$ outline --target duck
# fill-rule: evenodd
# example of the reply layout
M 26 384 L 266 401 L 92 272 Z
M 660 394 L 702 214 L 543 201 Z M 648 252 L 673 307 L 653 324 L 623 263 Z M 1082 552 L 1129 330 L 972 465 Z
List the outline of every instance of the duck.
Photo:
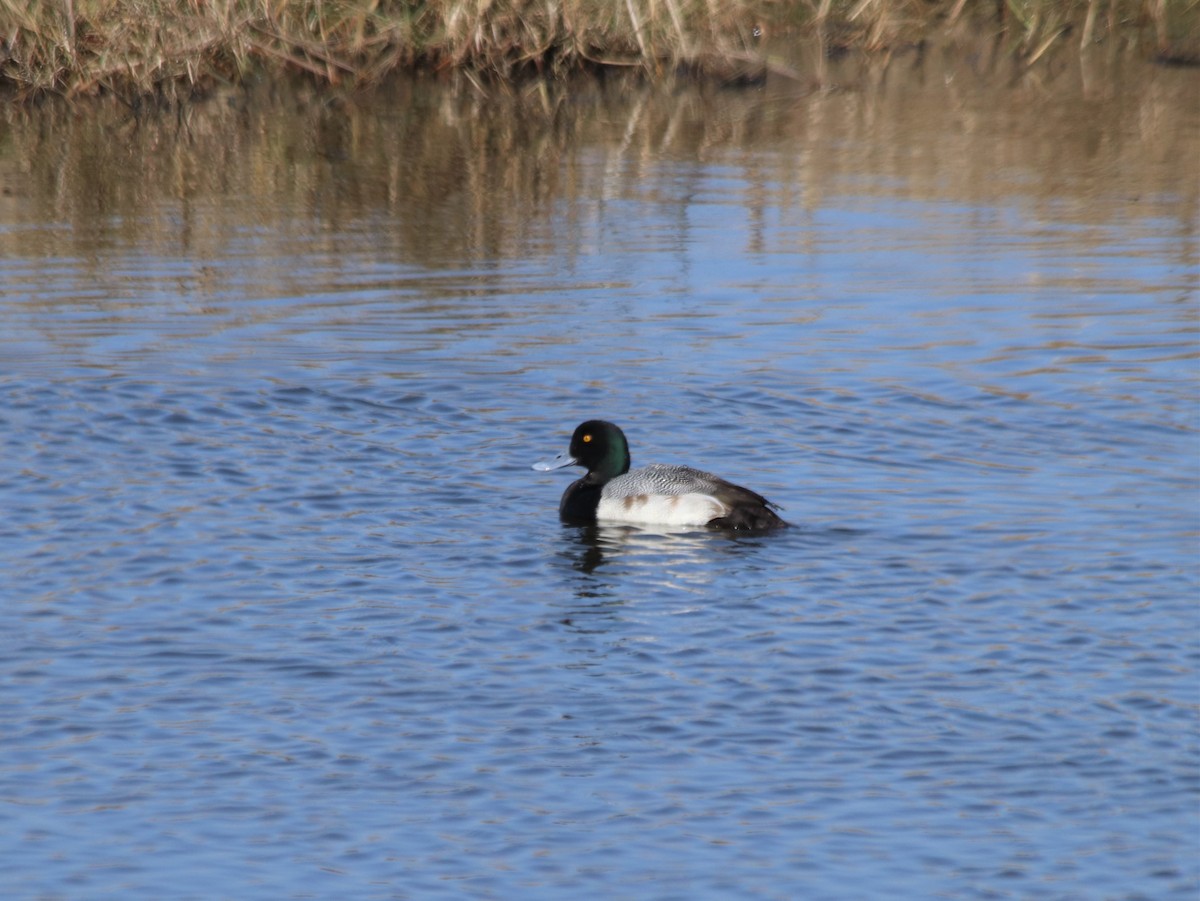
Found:
M 774 511 L 781 508 L 757 493 L 712 474 L 684 465 L 654 464 L 631 470 L 631 459 L 626 435 L 615 423 L 602 420 L 589 420 L 576 427 L 567 451 L 550 460 L 534 463 L 532 469 L 544 472 L 579 465 L 588 471 L 564 491 L 558 508 L 562 522 L 577 525 L 597 523 L 686 526 L 733 530 L 769 530 L 789 525 Z

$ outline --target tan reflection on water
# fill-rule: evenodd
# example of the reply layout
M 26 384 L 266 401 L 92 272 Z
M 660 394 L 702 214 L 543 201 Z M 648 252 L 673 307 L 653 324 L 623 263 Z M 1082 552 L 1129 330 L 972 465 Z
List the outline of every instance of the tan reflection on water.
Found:
M 116 106 L 6 108 L 0 115 L 0 224 L 5 230 L 0 256 L 12 259 L 93 261 L 103 273 L 107 248 L 123 245 L 151 254 L 217 263 L 247 251 L 247 237 L 265 227 L 279 240 L 303 236 L 306 248 L 336 253 L 345 235 L 387 222 L 387 259 L 430 269 L 535 253 L 569 256 L 582 243 L 597 201 L 661 190 L 651 171 L 666 159 L 734 167 L 747 188 L 738 199 L 754 222 L 774 209 L 815 210 L 833 196 L 878 195 L 979 206 L 1015 205 L 1027 215 L 1087 225 L 1124 217 L 1165 217 L 1178 223 L 1185 266 L 1195 267 L 1200 173 L 1200 78 L 1195 70 L 1151 65 L 1116 48 L 1081 57 L 1075 51 L 1025 70 L 1008 55 L 986 47 L 977 52 L 942 51 L 820 61 L 794 78 L 773 77 L 764 88 L 738 90 L 683 83 L 664 88 L 629 83 L 526 87 L 483 97 L 468 86 L 404 80 L 374 94 L 330 97 L 291 87 L 230 94 L 174 112 L 136 116 Z M 36 282 L 39 273 L 16 271 L 9 279 Z M 281 287 L 317 291 L 320 285 L 292 286 L 280 272 Z

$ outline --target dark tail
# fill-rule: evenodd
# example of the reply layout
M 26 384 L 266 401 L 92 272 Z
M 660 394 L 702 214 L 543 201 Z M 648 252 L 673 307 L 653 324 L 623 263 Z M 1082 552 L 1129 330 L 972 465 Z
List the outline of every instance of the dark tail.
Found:
M 777 515 L 768 505 L 744 504 L 733 507 L 727 515 L 711 520 L 708 524 L 709 528 L 743 530 L 766 530 L 787 527 L 789 524 Z

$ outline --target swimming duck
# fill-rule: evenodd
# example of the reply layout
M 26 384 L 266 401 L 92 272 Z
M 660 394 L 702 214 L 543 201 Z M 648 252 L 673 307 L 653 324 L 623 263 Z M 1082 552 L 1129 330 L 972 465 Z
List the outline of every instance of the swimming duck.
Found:
M 758 530 L 783 527 L 788 524 L 773 511 L 779 507 L 756 493 L 711 474 L 687 466 L 655 464 L 630 471 L 631 460 L 626 437 L 619 427 L 608 421 L 590 420 L 576 427 L 567 452 L 549 461 L 534 463 L 533 470 L 549 471 L 575 465 L 587 468 L 587 474 L 570 485 L 563 494 L 559 510 L 562 521 L 574 524 L 601 522 L 701 526 L 713 528 Z

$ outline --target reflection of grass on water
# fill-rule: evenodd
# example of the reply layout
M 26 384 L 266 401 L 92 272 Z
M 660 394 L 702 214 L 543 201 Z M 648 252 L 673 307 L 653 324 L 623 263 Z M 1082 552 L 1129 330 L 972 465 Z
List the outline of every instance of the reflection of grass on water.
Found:
M 185 94 L 240 80 L 254 71 L 300 71 L 326 82 L 373 83 L 397 68 L 459 69 L 473 78 L 506 78 L 526 73 L 560 74 L 583 69 L 634 68 L 650 74 L 684 70 L 728 80 L 754 79 L 770 69 L 788 72 L 786 37 L 823 33 L 827 49 L 854 47 L 883 51 L 957 28 L 994 35 L 1032 65 L 1055 44 L 1071 40 L 1084 47 L 1128 33 L 1145 34 L 1151 54 L 1175 62 L 1194 62 L 1195 38 L 1186 36 L 1198 14 L 1195 0 L 733 0 L 177 0 L 0 0 L 0 84 L 27 95 L 50 91 L 75 95 L 101 92 Z

